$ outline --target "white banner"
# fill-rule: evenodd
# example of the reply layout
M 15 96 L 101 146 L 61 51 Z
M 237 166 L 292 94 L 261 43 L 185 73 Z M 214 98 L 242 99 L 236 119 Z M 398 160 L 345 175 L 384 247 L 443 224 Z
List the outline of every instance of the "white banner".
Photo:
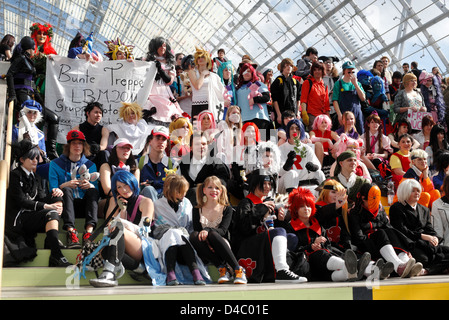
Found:
M 429 115 L 432 116 L 432 113 L 430 112 L 413 112 L 413 111 L 409 109 L 408 112 L 408 121 L 410 122 L 412 130 L 422 130 L 422 120 L 425 116 Z
M 124 60 L 98 62 L 94 64 L 81 59 L 72 59 L 60 56 L 52 56 L 53 59 L 47 59 L 46 73 L 45 106 L 56 113 L 60 118 L 57 143 L 66 144 L 66 134 L 74 127 L 85 121 L 84 107 L 90 102 L 95 101 L 100 102 L 104 109 L 103 119 L 101 124 L 106 126 L 118 121 L 118 109 L 122 106 L 121 102 L 136 102 L 143 107 L 148 99 L 153 83 L 157 71 L 154 62 L 137 61 L 131 62 Z

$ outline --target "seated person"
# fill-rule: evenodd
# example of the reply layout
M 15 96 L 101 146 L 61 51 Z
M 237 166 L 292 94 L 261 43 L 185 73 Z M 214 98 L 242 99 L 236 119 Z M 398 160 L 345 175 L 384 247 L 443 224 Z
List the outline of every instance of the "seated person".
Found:
M 356 175 L 357 162 L 357 158 L 356 154 L 352 151 L 345 151 L 339 155 L 336 161 L 337 163 L 335 170 L 333 179 L 339 182 L 347 189 L 349 209 L 356 201 L 359 190 L 364 183 L 369 183 L 369 180 L 368 180 Z
M 189 183 L 189 189 L 186 196 L 195 207 L 196 203 L 196 187 L 199 183 L 203 183 L 207 177 L 213 175 L 217 176 L 225 187 L 226 187 L 230 177 L 230 171 L 227 165 L 223 163 L 219 158 L 211 157 L 208 151 L 208 135 L 204 133 L 194 132 L 191 138 L 191 152 L 183 157 L 182 157 L 178 167 L 178 174 L 182 175 Z
M 42 130 L 41 130 L 35 125 L 43 120 L 42 110 L 42 106 L 37 102 L 33 100 L 25 100 L 21 107 L 21 115 L 18 123 L 14 125 L 12 132 L 12 142 L 21 142 L 24 138 L 28 138 L 34 144 L 38 146 L 41 152 L 38 160 L 40 165 L 44 162 L 49 161 L 46 154 L 45 135 Z
M 307 278 L 301 276 L 291 271 L 287 261 L 287 234 L 285 229 L 281 227 L 274 227 L 272 215 L 276 214 L 274 201 L 267 197 L 270 192 L 275 188 L 275 182 L 273 177 L 269 175 L 263 170 L 258 170 L 258 174 L 254 174 L 250 182 L 249 193 L 247 197 L 240 201 L 234 214 L 233 227 L 231 231 L 231 247 L 237 259 L 246 270 L 248 281 L 257 283 L 264 282 L 280 282 L 297 283 L 306 282 Z M 278 220 L 283 220 L 285 213 L 282 207 L 278 213 Z M 252 262 L 247 265 L 246 261 Z
M 343 152 L 347 150 L 352 151 L 357 155 L 357 162 L 356 175 L 360 176 L 370 181 L 372 181 L 369 171 L 365 164 L 361 160 L 361 149 L 363 146 L 363 141 L 360 139 L 355 140 L 347 136 L 344 133 L 340 136 L 340 140 L 335 144 L 335 147 L 332 152 L 333 155 L 336 159 Z M 337 164 L 335 161 L 330 168 L 330 177 L 334 176 L 335 168 Z
M 146 137 L 151 133 L 150 128 L 145 120 L 142 118 L 143 114 L 142 108 L 136 103 L 122 102 L 122 105 L 119 109 L 119 118 L 117 123 L 109 125 L 107 128 L 109 132 L 114 133 L 115 138 L 124 138 L 128 140 L 133 147 L 134 154 L 139 154 L 145 146 Z
M 325 180 L 325 176 L 321 169 L 321 164 L 310 146 L 301 142 L 300 139 L 300 126 L 301 128 L 300 120 L 294 119 L 289 122 L 287 126 L 287 142 L 280 146 L 281 158 L 281 164 L 279 186 L 278 192 L 283 193 L 291 191 L 299 186 L 307 186 L 313 190 Z
M 317 157 L 322 165 L 325 157 L 331 157 L 329 151 L 334 147 L 334 143 L 340 139 L 339 135 L 332 131 L 331 132 L 332 123 L 330 117 L 327 115 L 318 115 L 315 119 L 312 126 L 312 130 L 310 132 L 310 138 L 315 146 L 315 153 Z M 326 162 L 332 162 L 332 159 L 328 158 Z
M 436 190 L 441 190 L 445 177 L 448 175 L 449 171 L 449 151 L 447 150 L 438 150 L 435 157 L 435 170 L 437 174 L 432 176 L 432 181 Z
M 359 134 L 355 126 L 355 116 L 351 111 L 347 111 L 343 113 L 342 118 L 342 125 L 335 131 L 339 136 L 344 133 L 349 137 L 353 139 L 358 139 L 360 135 Z
M 141 166 L 140 182 L 141 190 L 141 194 L 155 201 L 162 196 L 164 182 L 166 175 L 166 170 L 173 170 L 176 166 L 175 161 L 166 155 L 166 150 L 169 137 L 169 132 L 167 128 L 163 126 L 157 126 L 152 131 L 149 137 L 148 136 L 150 150 L 148 154 L 139 158 L 139 169 Z
M 77 126 L 72 129 L 81 131 L 90 147 L 90 153 L 89 160 L 93 161 L 99 169 L 104 162 L 106 162 L 109 155 L 107 150 L 109 135 L 109 131 L 107 128 L 100 124 L 103 116 L 103 105 L 98 102 L 90 102 L 85 106 L 84 111 L 86 117 L 86 121 Z
M 188 118 L 178 117 L 170 123 L 169 127 L 170 137 L 170 141 L 169 156 L 178 160 L 183 156 L 190 153 L 190 138 L 193 133 L 193 128 Z
M 287 141 L 286 131 L 286 127 L 288 123 L 292 120 L 296 118 L 295 112 L 291 110 L 285 110 L 282 114 L 282 125 L 277 127 L 278 144 L 279 146 Z
M 137 166 L 136 161 L 132 152 L 133 147 L 129 141 L 124 138 L 122 138 L 115 140 L 108 162 L 104 163 L 100 168 L 100 199 L 99 206 L 102 207 L 105 205 L 104 210 L 99 210 L 99 216 L 105 216 L 103 214 L 107 209 L 107 202 L 112 195 L 111 184 L 111 179 L 116 172 L 120 170 L 124 170 L 132 173 L 139 182 L 140 176 L 140 171 Z
M 14 144 L 12 150 L 14 160 L 18 163 L 18 167 L 11 171 L 6 200 L 5 233 L 9 241 L 16 243 L 20 243 L 19 239 L 22 238 L 26 244 L 32 248 L 31 250 L 21 250 L 22 260 L 33 260 L 36 255 L 36 247 L 34 238 L 38 232 L 45 232 L 46 236 L 43 248 L 50 249 L 49 267 L 66 267 L 71 265 L 61 251 L 58 238 L 59 232 L 59 222 L 63 207 L 62 200 L 63 192 L 58 188 L 53 189 L 52 193 L 47 194 L 44 189 L 40 176 L 34 173 L 36 169 L 40 152 L 39 148 L 28 140 L 28 138 Z
M 189 235 L 194 231 L 193 227 L 192 214 L 193 207 L 189 200 L 185 197 L 186 193 L 189 188 L 189 184 L 184 177 L 174 174 L 169 174 L 166 179 L 163 188 L 163 197 L 156 200 L 154 204 L 155 220 L 154 227 L 151 236 L 159 241 L 158 246 L 163 259 L 163 269 L 167 275 L 166 282 L 168 286 L 174 286 L 182 283 L 187 284 L 204 285 L 208 282 L 211 282 L 210 276 L 189 240 Z M 182 272 L 182 267 L 187 267 L 189 271 Z
M 364 163 L 369 169 L 380 170 L 380 165 L 388 160 L 389 154 L 393 152 L 393 150 L 390 145 L 390 141 L 387 136 L 383 135 L 383 123 L 381 119 L 377 114 L 378 113 L 373 113 L 366 118 L 365 127 L 365 133 L 360 137 L 364 143 L 364 151 L 361 158 Z
M 392 172 L 392 180 L 395 185 L 395 190 L 396 190 L 405 173 L 410 167 L 411 161 L 410 157 L 410 153 L 412 145 L 412 137 L 408 134 L 403 134 L 398 140 L 399 151 L 392 154 L 390 158 L 390 165 Z
M 399 139 L 402 135 L 407 134 L 411 135 L 413 133 L 412 132 L 411 125 L 409 121 L 405 119 L 406 120 L 402 120 L 395 122 L 393 132 L 388 135 L 388 137 L 390 140 L 390 144 L 393 149 L 393 152 L 397 152 L 400 149 L 399 144 Z M 411 149 L 416 149 L 420 147 L 420 143 L 411 136 L 412 142 Z
M 429 176 L 429 168 L 427 162 L 428 155 L 423 149 L 418 149 L 414 150 L 410 153 L 411 164 L 410 168 L 407 170 L 403 176 L 403 179 L 399 182 L 399 186 L 406 179 L 413 179 L 419 182 L 422 188 L 421 195 L 418 202 L 419 203 L 426 207 L 431 208 L 433 202 L 442 197 L 439 191 L 435 189 L 433 184 Z M 396 201 L 398 196 L 396 195 Z
M 96 227 L 97 221 L 98 201 L 99 197 L 98 184 L 96 180 L 92 182 L 84 179 L 80 181 L 80 176 L 78 170 L 82 165 L 86 165 L 89 174 L 94 174 L 97 170 L 96 164 L 88 159 L 90 155 L 90 147 L 83 133 L 77 130 L 71 130 L 67 135 L 67 144 L 64 145 L 63 154 L 58 158 L 50 162 L 49 171 L 49 190 L 53 192 L 58 189 L 63 190 L 63 208 L 61 216 L 64 221 L 63 229 L 67 231 L 67 248 L 81 248 L 75 227 L 76 208 L 78 213 L 83 213 L 85 217 L 84 232 L 83 240 L 88 238 Z

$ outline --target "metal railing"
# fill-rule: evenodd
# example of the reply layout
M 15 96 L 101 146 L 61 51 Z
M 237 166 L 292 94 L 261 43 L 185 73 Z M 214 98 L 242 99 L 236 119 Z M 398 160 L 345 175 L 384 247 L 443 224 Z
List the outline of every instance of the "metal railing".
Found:
M 11 148 L 12 136 L 13 122 L 14 102 L 10 102 L 8 108 L 7 118 L 6 141 L 5 146 L 4 159 L 0 161 L 0 244 L 0 294 L 1 296 L 2 282 L 3 260 L 5 223 L 6 203 L 6 196 L 9 183 L 9 179 L 11 163 Z

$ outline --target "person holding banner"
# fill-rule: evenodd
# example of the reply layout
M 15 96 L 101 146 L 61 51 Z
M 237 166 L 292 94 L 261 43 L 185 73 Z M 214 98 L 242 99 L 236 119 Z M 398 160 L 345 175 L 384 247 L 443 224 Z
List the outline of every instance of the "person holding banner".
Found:
M 404 89 L 399 91 L 396 95 L 394 103 L 393 109 L 396 114 L 396 118 L 395 122 L 398 122 L 402 120 L 407 119 L 409 112 L 427 112 L 427 109 L 424 103 L 424 98 L 421 92 L 417 89 L 417 85 L 418 81 L 416 75 L 409 73 L 403 76 L 403 83 Z
M 56 151 L 56 142 L 58 133 L 59 119 L 55 112 L 45 107 L 44 100 L 39 91 L 34 89 L 36 86 L 35 77 L 36 79 L 36 69 L 32 57 L 35 47 L 35 41 L 30 37 L 27 36 L 22 38 L 19 44 L 14 50 L 11 60 L 11 65 L 7 72 L 8 102 L 15 101 L 15 111 L 27 100 L 36 100 L 42 107 L 42 111 L 44 120 L 47 124 L 46 143 L 47 154 L 51 160 L 59 157 Z
M 156 125 L 162 125 L 168 128 L 173 116 L 182 116 L 184 112 L 180 107 L 171 90 L 170 86 L 173 82 L 176 75 L 174 66 L 175 62 L 171 49 L 170 42 L 162 37 L 158 37 L 150 40 L 146 61 L 151 61 L 155 63 L 157 70 L 154 83 L 146 105 L 144 108 L 150 111 L 144 111 L 146 120 Z

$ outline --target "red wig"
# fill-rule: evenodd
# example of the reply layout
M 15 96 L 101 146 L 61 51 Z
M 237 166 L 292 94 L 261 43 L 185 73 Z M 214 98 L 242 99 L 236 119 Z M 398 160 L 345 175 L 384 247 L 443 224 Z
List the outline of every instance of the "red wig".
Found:
M 43 25 L 39 23 L 34 23 L 30 28 L 31 33 L 31 37 L 35 42 L 36 46 L 35 47 L 35 54 L 39 51 L 37 39 L 37 35 L 39 31 L 43 31 L 47 36 L 47 38 L 44 44 L 43 45 L 43 50 L 42 52 L 46 55 L 53 54 L 57 54 L 55 50 L 52 46 L 51 44 L 51 40 L 53 35 L 53 27 L 48 22 Z
M 288 202 L 290 214 L 293 220 L 298 219 L 298 211 L 302 206 L 306 205 L 312 209 L 311 218 L 313 217 L 316 211 L 315 203 L 316 199 L 310 190 L 302 187 L 298 187 L 292 191 L 289 195 Z
M 237 89 L 241 87 L 244 82 L 243 75 L 243 73 L 247 70 L 249 70 L 251 72 L 252 76 L 251 82 L 254 82 L 259 80 L 259 78 L 255 69 L 250 63 L 244 63 L 241 67 L 240 69 L 238 81 L 238 87 Z
M 256 142 L 260 142 L 261 138 L 259 129 L 255 123 L 251 122 L 248 122 L 243 125 L 241 133 L 241 145 L 244 145 L 245 143 L 245 133 L 246 129 L 250 126 L 254 127 L 256 136 Z

